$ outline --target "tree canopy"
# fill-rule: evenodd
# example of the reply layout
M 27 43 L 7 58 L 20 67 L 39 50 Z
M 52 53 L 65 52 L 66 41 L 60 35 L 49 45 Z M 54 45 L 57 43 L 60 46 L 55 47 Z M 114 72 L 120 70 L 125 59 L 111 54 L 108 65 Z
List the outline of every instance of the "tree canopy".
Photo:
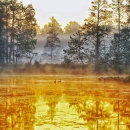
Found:
M 45 35 L 49 34 L 52 29 L 52 27 L 53 27 L 58 35 L 63 33 L 63 31 L 60 24 L 58 22 L 54 17 L 53 15 L 50 19 L 51 22 L 49 22 L 46 24 L 44 26 L 41 30 L 41 34 L 45 34 Z
M 35 11 L 32 5 L 30 4 L 26 6 L 23 6 L 22 2 L 17 2 L 16 0 L 12 0 L 8 1 L 4 0 L 6 1 L 0 1 L 0 25 L 1 23 L 0 30 L 0 47 L 1 45 L 0 58 L 1 56 L 0 64 L 17 64 L 19 59 L 25 57 L 29 56 L 32 51 L 34 50 L 36 42 L 36 39 L 33 38 L 36 36 L 36 25 L 37 25 L 35 17 Z
M 66 34 L 70 34 L 68 35 L 76 33 L 79 29 L 80 27 L 79 23 L 75 21 L 70 21 L 64 28 L 65 35 Z

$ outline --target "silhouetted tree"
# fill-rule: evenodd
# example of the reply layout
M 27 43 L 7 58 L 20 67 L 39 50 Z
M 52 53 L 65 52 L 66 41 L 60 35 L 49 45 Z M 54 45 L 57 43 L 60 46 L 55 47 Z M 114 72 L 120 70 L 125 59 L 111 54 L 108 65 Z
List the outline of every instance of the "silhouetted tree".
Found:
M 32 5 L 28 5 L 27 7 L 24 7 L 24 16 L 23 16 L 24 18 L 22 22 L 20 24 L 24 25 L 22 26 L 21 26 L 19 33 L 17 36 L 17 40 L 19 44 L 18 46 L 20 53 L 21 51 L 20 55 L 21 57 L 25 57 L 29 55 L 28 54 L 30 55 L 31 51 L 32 53 L 35 48 L 36 43 L 36 39 L 33 38 L 36 36 L 36 19 L 34 18 L 35 14 L 35 10 L 33 9 Z
M 114 34 L 114 37 L 112 41 L 113 51 L 113 56 L 114 58 L 113 63 L 114 61 L 113 65 L 114 65 L 116 70 L 119 72 L 120 72 L 122 68 L 121 69 L 121 64 L 122 60 L 121 53 L 122 49 L 121 51 L 121 44 L 122 44 L 120 40 L 121 34 L 120 35 L 121 31 L 121 26 L 125 26 L 126 19 L 126 15 L 125 10 L 124 0 L 112 0 L 111 9 L 112 7 L 113 13 L 113 24 L 115 25 L 115 29 L 118 30 L 117 33 Z
M 130 55 L 130 29 L 128 27 L 124 27 L 126 28 L 122 28 L 120 31 L 120 35 L 119 33 L 115 33 L 114 36 L 114 40 L 112 42 L 111 49 L 112 61 L 112 65 L 113 69 L 119 71 L 117 72 L 122 72 L 122 71 L 124 68 L 127 69 L 125 68 L 129 69 L 130 61 L 130 57 L 129 59 Z M 118 46 L 120 46 L 120 52 L 118 52 Z
M 27 51 L 32 51 L 35 47 L 36 41 L 34 38 L 36 35 L 36 26 L 35 11 L 32 6 L 33 5 L 23 6 L 22 2 L 17 2 L 17 0 L 13 0 L 7 1 L 4 0 L 0 2 L 0 8 L 1 12 L 0 18 L 1 20 L 0 25 L 1 23 L 0 30 L 1 34 L 0 38 L 1 46 L 1 62 L 8 64 L 17 64 L 20 57 L 22 57 L 28 53 Z
M 118 29 L 118 33 L 120 33 L 121 26 L 125 26 L 126 16 L 125 8 L 126 4 L 125 6 L 125 0 L 112 0 L 112 4 L 111 2 L 110 6 L 112 10 L 113 15 L 112 16 L 112 20 L 115 27 L 116 25 L 116 29 Z
M 60 47 L 60 45 L 56 45 L 56 43 L 60 43 L 59 35 L 62 33 L 62 29 L 61 29 L 60 25 L 54 17 L 52 16 L 53 17 L 49 19 L 52 21 L 48 23 L 46 27 L 47 38 L 47 42 L 44 47 L 45 50 L 48 50 L 49 49 L 50 54 L 49 54 L 51 58 L 51 65 L 53 61 L 52 62 L 53 58 L 53 53 L 56 49 Z
M 49 19 L 52 21 L 47 24 L 46 23 L 42 29 L 41 27 L 41 31 L 40 31 L 42 35 L 47 35 L 49 31 L 51 28 L 50 28 L 52 25 L 51 24 L 53 21 L 53 26 L 56 28 L 56 30 L 59 35 L 63 33 L 63 31 L 60 24 L 58 22 L 54 17 L 53 15 L 52 18 Z
M 127 4 L 126 2 L 126 8 L 127 20 L 128 25 L 130 28 L 130 1 L 128 0 L 126 0 Z
M 103 45 L 106 40 L 105 40 L 110 33 L 112 28 L 111 27 L 111 22 L 112 14 L 110 10 L 109 11 L 109 6 L 107 0 L 94 0 L 96 1 L 92 2 L 92 7 L 90 9 L 90 16 L 85 21 L 85 23 L 82 28 L 82 32 L 84 33 L 84 40 L 96 50 L 94 50 L 95 64 L 94 62 L 96 71 L 99 71 L 101 59 L 101 55 L 102 47 L 101 49 L 102 43 Z
M 70 37 L 70 41 L 68 43 L 69 49 L 64 50 L 65 57 L 64 61 L 65 59 L 64 63 L 66 60 L 67 59 L 71 59 L 71 60 L 73 63 L 84 64 L 85 59 L 86 61 L 86 56 L 85 52 L 84 43 L 83 36 L 80 32 L 79 30 L 78 33 L 77 31 L 74 35 L 73 33 L 73 38 L 71 35 Z
M 5 33 L 6 35 L 5 28 L 5 24 L 6 24 L 4 20 L 5 15 L 4 6 L 4 5 L 1 1 L 0 4 L 0 64 L 3 65 L 5 61 L 5 48 L 6 50 L 5 43 Z

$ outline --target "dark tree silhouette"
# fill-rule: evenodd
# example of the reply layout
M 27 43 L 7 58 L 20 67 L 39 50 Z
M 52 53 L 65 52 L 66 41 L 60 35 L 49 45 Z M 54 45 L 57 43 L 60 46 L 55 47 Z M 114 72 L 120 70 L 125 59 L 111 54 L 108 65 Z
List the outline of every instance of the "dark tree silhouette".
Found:
M 32 51 L 35 47 L 36 41 L 34 38 L 36 35 L 36 26 L 35 11 L 32 5 L 24 6 L 23 6 L 22 2 L 18 2 L 15 0 L 11 0 L 9 1 L 1 1 L 0 4 L 0 25 L 0 42 L 1 42 L 0 46 L 1 52 L 0 50 L 1 63 L 4 64 L 16 64 L 18 63 L 18 59 L 23 57 L 23 56 L 27 55 L 28 51 Z
M 52 16 L 53 17 L 49 19 L 52 21 L 48 23 L 46 28 L 47 40 L 46 45 L 45 43 L 44 49 L 47 50 L 49 49 L 49 51 L 50 49 L 49 54 L 51 58 L 51 65 L 53 62 L 53 52 L 57 49 L 61 47 L 60 45 L 56 45 L 56 43 L 60 43 L 59 35 L 62 33 L 62 29 L 61 29 L 60 25 L 54 17 Z M 46 53 L 43 53 L 43 55 L 46 55 Z

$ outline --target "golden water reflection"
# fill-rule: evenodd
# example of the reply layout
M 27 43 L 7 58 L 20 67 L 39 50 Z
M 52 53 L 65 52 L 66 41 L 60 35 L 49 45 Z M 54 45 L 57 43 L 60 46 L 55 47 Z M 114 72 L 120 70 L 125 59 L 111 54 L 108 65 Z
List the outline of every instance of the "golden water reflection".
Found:
M 43 75 L 23 76 L 13 75 L 7 76 L 1 76 L 0 81 L 0 105 L 1 109 L 0 112 L 0 130 L 80 130 L 130 130 L 130 91 L 129 84 L 118 83 L 110 81 L 105 83 L 97 80 L 95 77 L 67 76 L 41 76 Z M 62 82 L 54 82 L 55 80 L 58 81 L 60 78 Z

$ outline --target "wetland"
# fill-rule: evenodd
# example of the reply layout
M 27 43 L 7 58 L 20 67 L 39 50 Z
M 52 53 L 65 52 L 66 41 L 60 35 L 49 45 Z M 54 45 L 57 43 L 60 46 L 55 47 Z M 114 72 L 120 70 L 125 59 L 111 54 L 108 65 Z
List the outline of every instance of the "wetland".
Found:
M 1 75 L 0 80 L 0 104 L 1 108 L 0 115 L 0 130 L 130 130 L 130 83 L 126 83 L 117 81 L 109 80 L 100 80 L 95 76 L 90 76 L 56 75 Z

